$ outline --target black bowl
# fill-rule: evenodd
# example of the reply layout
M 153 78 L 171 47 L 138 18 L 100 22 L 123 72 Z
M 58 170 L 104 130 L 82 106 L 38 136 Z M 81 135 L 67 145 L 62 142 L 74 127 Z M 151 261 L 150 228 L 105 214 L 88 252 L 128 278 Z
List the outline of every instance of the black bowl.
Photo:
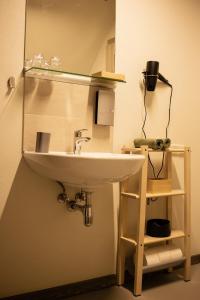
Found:
M 146 231 L 147 235 L 154 237 L 166 237 L 170 236 L 171 232 L 171 230 L 170 221 L 166 219 L 151 219 L 147 221 L 147 229 Z

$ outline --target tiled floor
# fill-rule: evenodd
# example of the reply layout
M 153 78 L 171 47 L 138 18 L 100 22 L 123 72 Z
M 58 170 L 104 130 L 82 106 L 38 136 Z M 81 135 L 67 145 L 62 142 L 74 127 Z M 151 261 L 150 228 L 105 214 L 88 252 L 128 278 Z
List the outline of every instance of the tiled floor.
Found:
M 134 297 L 131 291 L 126 288 L 114 286 L 114 287 L 103 289 L 100 291 L 93 292 L 86 294 L 73 297 L 67 298 L 67 300 L 132 300 L 137 298 L 139 300 L 200 300 L 200 264 L 192 266 L 192 280 L 189 282 L 184 282 L 179 275 L 175 276 L 174 274 L 157 273 L 146 275 L 143 286 L 143 292 L 142 296 L 138 297 Z M 131 283 L 127 285 L 129 289 L 132 289 Z

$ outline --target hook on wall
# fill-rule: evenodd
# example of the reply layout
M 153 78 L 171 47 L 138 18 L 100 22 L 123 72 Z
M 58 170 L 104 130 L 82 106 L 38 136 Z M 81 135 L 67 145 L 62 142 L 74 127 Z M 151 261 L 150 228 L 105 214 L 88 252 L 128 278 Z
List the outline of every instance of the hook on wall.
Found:
M 7 84 L 9 89 L 15 89 L 16 85 L 16 81 L 14 76 L 12 76 L 8 78 Z

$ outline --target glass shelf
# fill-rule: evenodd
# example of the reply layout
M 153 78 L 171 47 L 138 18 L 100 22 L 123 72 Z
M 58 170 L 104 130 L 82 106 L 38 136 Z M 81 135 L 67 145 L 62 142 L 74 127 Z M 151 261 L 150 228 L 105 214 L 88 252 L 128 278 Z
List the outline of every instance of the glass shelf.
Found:
M 63 71 L 58 70 L 46 69 L 37 67 L 33 67 L 25 71 L 25 77 L 29 77 L 33 78 L 42 79 L 53 81 L 71 83 L 80 85 L 95 86 L 100 87 L 115 88 L 116 83 L 120 82 L 124 83 L 127 81 L 122 80 L 105 77 L 101 77 L 89 75 L 74 73 Z

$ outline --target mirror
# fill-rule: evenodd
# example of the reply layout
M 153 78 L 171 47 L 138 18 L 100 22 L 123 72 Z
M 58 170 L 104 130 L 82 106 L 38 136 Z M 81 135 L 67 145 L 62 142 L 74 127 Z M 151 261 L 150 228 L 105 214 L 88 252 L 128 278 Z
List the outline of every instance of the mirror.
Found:
M 92 74 L 103 70 L 104 71 L 114 72 L 115 35 L 115 0 L 27 0 L 26 31 L 26 43 L 25 49 L 26 67 L 37 66 L 52 69 L 56 68 L 64 71 L 82 74 Z M 33 59 L 35 55 L 41 53 L 42 55 L 37 56 Z

